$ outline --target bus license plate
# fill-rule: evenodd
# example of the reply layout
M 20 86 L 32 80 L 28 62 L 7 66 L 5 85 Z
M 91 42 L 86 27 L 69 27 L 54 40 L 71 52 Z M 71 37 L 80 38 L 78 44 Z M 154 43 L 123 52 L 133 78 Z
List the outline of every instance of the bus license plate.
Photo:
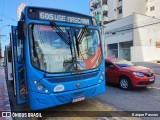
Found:
M 72 101 L 73 103 L 85 100 L 85 97 L 82 97 L 78 98 L 74 98 Z
M 149 78 L 149 81 L 154 81 L 154 78 Z

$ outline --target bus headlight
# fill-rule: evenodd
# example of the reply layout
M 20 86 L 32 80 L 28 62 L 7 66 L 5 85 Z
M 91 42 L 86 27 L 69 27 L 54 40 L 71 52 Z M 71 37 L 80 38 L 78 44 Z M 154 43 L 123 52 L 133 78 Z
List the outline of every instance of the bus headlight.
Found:
M 101 83 L 103 80 L 103 76 L 102 74 L 98 82 L 99 83 Z
M 34 84 L 37 84 L 39 82 L 36 80 L 35 79 Z
M 105 75 L 105 72 L 102 72 L 102 75 Z
M 45 93 L 48 93 L 48 90 L 46 88 Z
M 101 78 L 98 82 L 99 83 L 103 82 L 102 81 Z
M 42 85 L 38 85 L 37 89 L 40 90 L 44 89 L 43 88 L 43 86 Z

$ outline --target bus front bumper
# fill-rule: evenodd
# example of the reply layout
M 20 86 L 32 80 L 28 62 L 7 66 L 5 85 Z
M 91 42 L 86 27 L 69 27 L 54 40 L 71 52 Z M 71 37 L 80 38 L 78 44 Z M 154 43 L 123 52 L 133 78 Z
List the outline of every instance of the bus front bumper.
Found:
M 48 108 L 55 106 L 56 106 L 68 103 L 73 102 L 74 99 L 83 98 L 89 98 L 95 96 L 96 96 L 105 92 L 105 81 L 104 81 L 99 84 L 89 87 L 75 90 L 66 92 L 53 93 L 49 94 L 44 94 L 31 91 L 29 91 L 29 99 L 30 103 L 29 101 L 30 109 L 33 110 L 38 110 Z

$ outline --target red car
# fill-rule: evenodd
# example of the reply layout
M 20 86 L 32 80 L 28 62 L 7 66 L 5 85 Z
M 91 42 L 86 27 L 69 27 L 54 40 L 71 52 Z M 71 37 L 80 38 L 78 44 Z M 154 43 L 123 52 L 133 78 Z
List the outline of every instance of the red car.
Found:
M 145 87 L 154 83 L 155 81 L 155 76 L 152 70 L 146 67 L 140 66 L 136 66 L 132 63 L 128 61 L 123 59 L 113 58 L 107 58 L 109 59 L 105 59 L 105 70 L 107 83 L 108 82 L 119 84 L 120 88 L 125 89 L 131 89 L 133 87 Z

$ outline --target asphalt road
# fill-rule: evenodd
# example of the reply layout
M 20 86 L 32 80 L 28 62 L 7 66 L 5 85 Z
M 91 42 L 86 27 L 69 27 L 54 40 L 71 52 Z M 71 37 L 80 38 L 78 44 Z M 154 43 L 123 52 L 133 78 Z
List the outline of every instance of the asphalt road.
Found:
M 98 100 L 122 110 L 127 111 L 159 111 L 160 109 L 160 88 L 152 86 L 153 87 L 146 88 L 142 88 L 130 90 L 131 91 L 121 90 L 121 89 L 117 87 L 112 85 L 112 86 L 107 85 L 107 88 L 106 93 L 95 98 L 99 99 Z M 159 79 L 160 81 L 160 78 Z

